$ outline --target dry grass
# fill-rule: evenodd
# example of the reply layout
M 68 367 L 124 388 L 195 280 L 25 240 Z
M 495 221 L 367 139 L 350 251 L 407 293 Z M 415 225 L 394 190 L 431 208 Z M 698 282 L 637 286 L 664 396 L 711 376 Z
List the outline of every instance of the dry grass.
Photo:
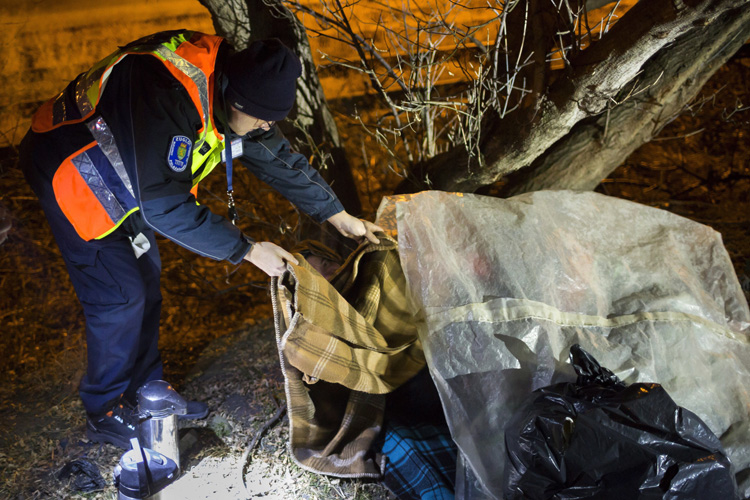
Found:
M 272 326 L 268 320 L 256 326 L 236 331 L 214 342 L 206 349 L 192 376 L 181 388 L 182 395 L 207 401 L 213 410 L 206 420 L 187 424 L 181 430 L 183 449 L 183 474 L 170 488 L 172 498 L 213 499 L 277 498 L 282 499 L 387 499 L 386 489 L 377 484 L 323 477 L 302 470 L 293 463 L 286 451 L 288 429 L 285 419 L 273 421 L 268 431 L 261 435 L 246 464 L 242 462 L 243 451 L 283 404 L 283 381 L 278 364 Z M 117 498 L 110 474 L 123 452 L 112 446 L 89 443 L 83 438 L 83 410 L 75 392 L 67 390 L 45 394 L 39 392 L 14 409 L 24 413 L 15 415 L 30 425 L 16 425 L 11 440 L 5 441 L 0 459 L 4 462 L 0 485 L 0 496 L 4 498 Z M 72 478 L 63 482 L 55 476 L 66 463 L 82 457 L 96 464 L 108 484 L 107 489 L 87 494 L 72 491 Z M 58 387 L 59 383 L 51 373 L 44 379 L 37 373 L 22 382 L 29 387 Z M 61 362 L 60 370 L 71 369 Z

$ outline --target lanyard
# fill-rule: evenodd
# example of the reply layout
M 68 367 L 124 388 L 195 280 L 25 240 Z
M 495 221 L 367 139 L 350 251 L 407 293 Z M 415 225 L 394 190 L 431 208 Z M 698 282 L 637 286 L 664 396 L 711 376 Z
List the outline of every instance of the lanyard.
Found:
M 238 213 L 235 206 L 233 195 L 233 184 L 232 179 L 233 165 L 232 142 L 229 138 L 229 131 L 228 126 L 225 126 L 225 158 L 227 182 L 227 195 L 228 199 L 227 203 L 228 209 L 228 215 L 233 225 L 236 226 L 239 219 Z
M 223 91 L 226 85 L 223 83 L 222 91 L 223 112 L 219 114 L 224 133 L 224 158 L 226 167 L 227 185 L 227 196 L 228 216 L 232 224 L 236 226 L 239 219 L 239 216 L 235 206 L 233 195 L 233 187 L 232 176 L 233 158 L 236 156 L 232 154 L 232 141 L 230 139 L 231 132 L 226 115 L 228 112 L 228 107 L 223 95 Z

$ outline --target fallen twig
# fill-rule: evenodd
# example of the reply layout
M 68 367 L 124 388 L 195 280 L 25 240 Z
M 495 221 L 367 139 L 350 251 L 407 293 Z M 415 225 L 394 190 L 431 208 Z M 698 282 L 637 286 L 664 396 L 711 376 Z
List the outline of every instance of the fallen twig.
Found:
M 264 434 L 281 419 L 286 410 L 286 402 L 280 406 L 276 412 L 254 435 L 244 452 L 240 462 L 242 463 L 241 474 L 242 483 L 245 488 L 247 488 L 247 484 L 245 478 L 249 464 L 249 457 L 251 452 L 257 445 Z

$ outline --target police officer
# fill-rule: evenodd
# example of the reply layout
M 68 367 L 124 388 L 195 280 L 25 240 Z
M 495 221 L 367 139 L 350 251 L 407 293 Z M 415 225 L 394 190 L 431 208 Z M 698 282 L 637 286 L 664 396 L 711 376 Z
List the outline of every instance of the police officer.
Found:
M 200 255 L 237 264 L 246 259 L 272 277 L 283 274 L 286 261 L 297 262 L 289 252 L 271 242 L 256 242 L 227 220 L 195 202 L 195 187 L 224 157 L 230 194 L 234 158 L 320 223 L 328 221 L 344 236 L 378 242 L 373 233 L 381 228 L 347 214 L 329 186 L 300 154 L 294 153 L 274 123 L 285 118 L 295 102 L 295 86 L 302 69 L 298 58 L 277 39 L 260 41 L 237 53 L 221 37 L 181 30 L 154 34 L 124 46 L 72 81 L 60 94 L 40 107 L 21 146 L 21 164 L 25 177 L 38 196 L 64 260 L 85 315 L 88 365 L 79 390 L 87 415 L 87 435 L 92 441 L 109 442 L 126 449 L 136 432 L 132 408 L 137 389 L 146 382 L 162 378 L 162 364 L 157 347 L 160 310 L 160 259 L 154 236 L 155 232 Z M 187 418 L 204 418 L 209 411 L 205 403 L 190 401 Z

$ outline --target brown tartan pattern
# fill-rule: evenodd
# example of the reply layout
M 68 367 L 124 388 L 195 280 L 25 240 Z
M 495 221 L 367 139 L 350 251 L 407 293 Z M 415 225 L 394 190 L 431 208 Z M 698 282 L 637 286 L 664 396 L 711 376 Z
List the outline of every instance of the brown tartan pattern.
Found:
M 298 254 L 299 266 L 289 265 L 285 278 L 272 280 L 272 292 L 277 340 L 285 382 L 290 425 L 290 452 L 300 466 L 311 471 L 341 477 L 380 477 L 381 465 L 369 448 L 381 430 L 386 394 L 410 379 L 425 365 L 424 353 L 417 337 L 416 323 L 407 307 L 406 283 L 399 259 L 396 241 L 379 233 L 381 244 L 364 243 L 351 255 L 329 283 Z

